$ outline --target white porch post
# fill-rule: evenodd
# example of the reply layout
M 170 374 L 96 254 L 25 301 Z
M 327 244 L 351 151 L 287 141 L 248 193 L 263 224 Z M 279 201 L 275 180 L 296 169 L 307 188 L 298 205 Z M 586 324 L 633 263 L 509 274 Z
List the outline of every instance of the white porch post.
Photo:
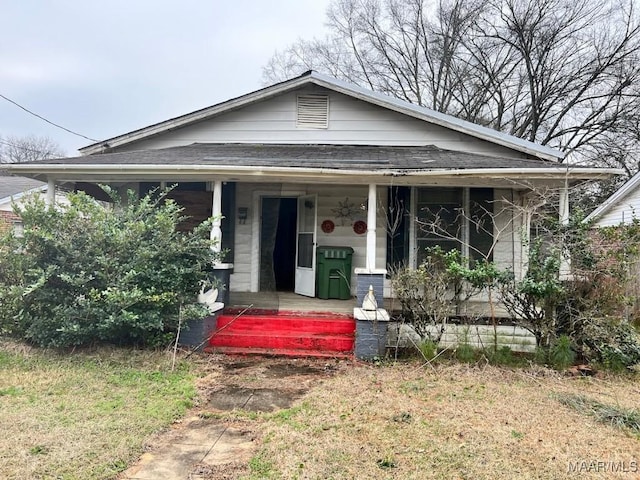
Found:
M 53 206 L 55 202 L 55 179 L 51 177 L 47 177 L 47 182 L 46 205 Z
M 561 188 L 559 198 L 559 219 L 560 225 L 565 226 L 569 224 L 569 214 L 570 210 L 569 203 L 569 194 L 568 181 L 566 178 L 563 185 Z M 570 274 L 570 259 L 567 253 L 563 250 L 561 254 L 559 273 L 560 279 L 567 279 Z
M 369 185 L 367 216 L 366 259 L 366 268 L 371 271 L 375 270 L 376 266 L 376 229 L 377 207 L 377 187 L 374 183 Z
M 222 181 L 217 180 L 214 182 L 212 210 L 213 220 L 210 236 L 211 240 L 216 240 L 216 244 L 212 245 L 212 250 L 217 253 L 221 251 L 222 233 L 221 226 L 222 204 Z

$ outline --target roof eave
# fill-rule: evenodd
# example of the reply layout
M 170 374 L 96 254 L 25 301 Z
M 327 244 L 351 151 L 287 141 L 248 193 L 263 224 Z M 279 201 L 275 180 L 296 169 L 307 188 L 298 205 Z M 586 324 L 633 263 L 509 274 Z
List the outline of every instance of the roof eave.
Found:
M 4 204 L 18 200 L 24 196 L 32 194 L 38 192 L 43 192 L 47 190 L 47 185 L 43 185 L 43 186 L 32 188 L 28 190 L 16 193 L 16 194 L 9 195 L 3 198 L 0 198 L 0 204 Z
M 366 181 L 375 182 L 384 178 L 426 179 L 431 178 L 476 178 L 502 180 L 562 180 L 567 179 L 572 181 L 601 179 L 624 173 L 621 169 L 559 166 L 544 168 L 510 168 L 410 170 L 392 169 L 382 169 L 375 171 L 369 171 L 328 168 L 279 167 L 199 165 L 112 164 L 108 165 L 30 164 L 14 165 L 8 167 L 10 171 L 21 175 L 69 179 L 73 177 L 81 180 L 83 176 L 114 178 L 119 176 L 132 178 L 138 176 L 142 179 L 151 175 L 160 176 L 179 176 L 210 174 L 214 176 L 228 177 L 257 178 L 267 179 L 273 177 L 296 179 L 332 179 L 346 181 L 357 178 L 359 182 Z

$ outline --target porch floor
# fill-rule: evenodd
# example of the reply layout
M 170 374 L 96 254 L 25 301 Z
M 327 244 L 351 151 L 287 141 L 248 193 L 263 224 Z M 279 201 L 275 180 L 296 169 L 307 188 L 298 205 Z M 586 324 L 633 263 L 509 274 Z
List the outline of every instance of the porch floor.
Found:
M 342 315 L 352 315 L 354 307 L 358 306 L 355 297 L 345 300 L 312 298 L 290 292 L 229 292 L 230 302 L 226 305 L 226 309 L 239 310 L 269 310 L 275 312 L 301 312 L 332 313 Z M 492 316 L 488 303 L 479 301 L 469 301 L 464 310 L 468 317 L 487 320 Z M 385 309 L 391 314 L 400 312 L 401 307 L 400 302 L 396 299 L 385 297 L 384 302 Z M 502 305 L 498 303 L 494 307 L 493 315 L 504 322 L 510 318 L 508 313 Z M 451 316 L 457 316 L 453 310 Z
M 316 312 L 352 315 L 356 302 L 355 298 L 345 300 L 312 298 L 290 292 L 229 292 L 229 303 L 226 308 L 233 309 L 268 310 L 290 312 Z

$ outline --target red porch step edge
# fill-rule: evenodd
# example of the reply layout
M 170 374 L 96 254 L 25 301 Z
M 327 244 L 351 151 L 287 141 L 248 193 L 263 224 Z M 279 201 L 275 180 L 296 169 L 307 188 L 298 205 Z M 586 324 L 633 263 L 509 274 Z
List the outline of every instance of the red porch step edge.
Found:
M 307 350 L 285 349 L 251 348 L 227 347 L 213 347 L 209 346 L 204 349 L 204 353 L 220 353 L 228 355 L 255 355 L 296 357 L 301 358 L 305 357 L 324 358 L 330 358 L 353 359 L 353 352 L 328 352 Z

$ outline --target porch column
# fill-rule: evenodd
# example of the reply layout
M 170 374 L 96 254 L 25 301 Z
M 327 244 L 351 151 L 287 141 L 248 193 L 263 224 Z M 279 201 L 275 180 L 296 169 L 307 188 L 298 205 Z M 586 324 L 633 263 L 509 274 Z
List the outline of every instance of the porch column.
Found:
M 217 240 L 211 247 L 214 252 L 218 253 L 222 251 L 222 231 L 221 227 L 222 217 L 222 181 L 216 179 L 213 183 L 212 211 L 213 220 L 210 235 L 211 240 Z M 213 264 L 213 277 L 218 281 L 218 302 L 225 304 L 229 304 L 229 298 L 230 276 L 233 268 L 233 264 L 227 263 L 223 263 L 219 260 Z
M 210 235 L 210 239 L 216 241 L 216 243 L 212 245 L 212 250 L 217 253 L 221 252 L 222 233 L 221 226 L 222 204 L 222 181 L 218 180 L 214 182 L 213 196 L 212 211 L 213 221 Z
M 368 202 L 367 213 L 366 262 L 366 268 L 371 271 L 375 270 L 376 266 L 376 240 L 377 196 L 377 187 L 374 183 L 369 185 Z
M 384 304 L 384 282 L 386 270 L 382 268 L 376 268 L 376 247 L 377 243 L 376 238 L 377 202 L 377 185 L 370 183 L 369 188 L 367 214 L 367 230 L 366 241 L 365 264 L 365 268 L 355 268 L 356 280 L 356 295 L 358 308 L 362 305 L 363 300 L 369 291 L 370 287 L 373 287 L 375 297 L 379 308 L 383 308 Z
M 353 309 L 356 322 L 355 356 L 359 359 L 370 360 L 382 357 L 385 353 L 387 341 L 387 324 L 390 318 L 384 307 L 384 282 L 386 269 L 376 269 L 376 231 L 377 209 L 377 188 L 376 184 L 369 184 L 367 215 L 366 260 L 366 268 L 355 268 L 357 285 L 356 290 L 357 306 Z M 369 298 L 372 293 L 375 299 Z M 363 301 L 367 297 L 368 301 Z
M 561 226 L 565 226 L 569 224 L 569 216 L 570 212 L 569 203 L 569 194 L 568 181 L 566 178 L 560 190 L 559 199 L 559 221 Z M 570 278 L 570 259 L 566 252 L 562 251 L 560 261 L 559 275 L 561 280 Z
M 46 205 L 53 206 L 55 202 L 55 179 L 51 177 L 47 177 L 47 182 Z

